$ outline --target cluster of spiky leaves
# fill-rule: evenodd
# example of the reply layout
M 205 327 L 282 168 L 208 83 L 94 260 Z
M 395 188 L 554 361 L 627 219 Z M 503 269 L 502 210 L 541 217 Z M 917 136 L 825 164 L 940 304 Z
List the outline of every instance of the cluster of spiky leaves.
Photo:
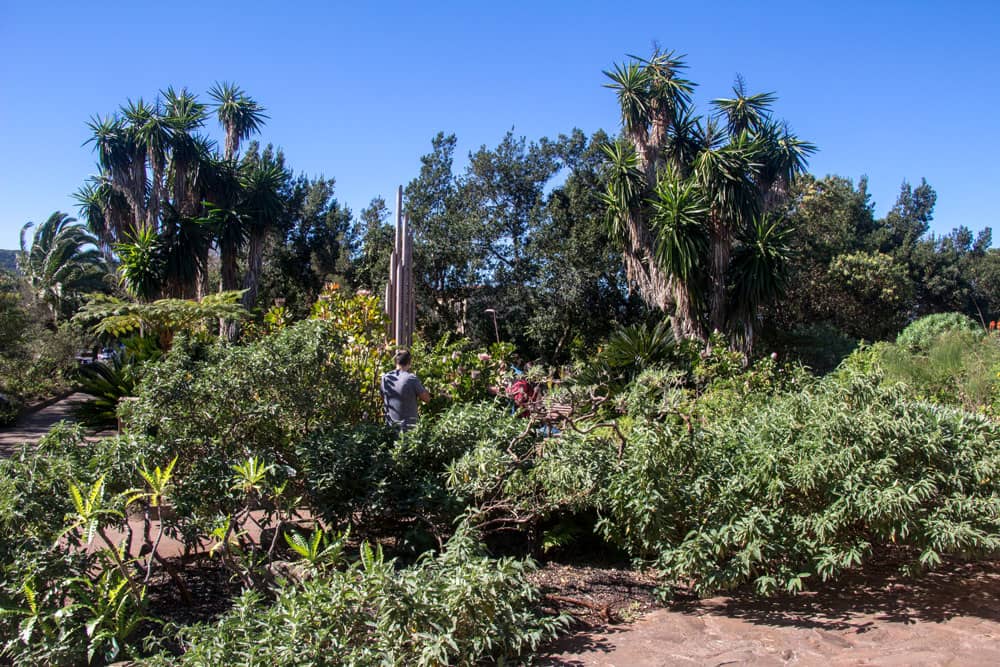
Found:
M 741 78 L 734 87 L 732 98 L 714 99 L 715 114 L 706 120 L 695 115 L 691 106 L 692 82 L 681 76 L 687 65 L 677 53 L 657 51 L 648 59 L 636 58 L 605 73 L 617 95 L 625 138 L 605 149 L 609 162 L 609 182 L 603 197 L 613 238 L 623 246 L 629 277 L 649 304 L 669 310 L 678 336 L 704 336 L 713 329 L 730 330 L 752 342 L 752 324 L 761 308 L 781 293 L 789 255 L 779 223 L 767 217 L 784 196 L 791 181 L 805 169 L 806 159 L 816 148 L 793 135 L 784 124 L 772 116 L 771 107 L 777 97 L 770 93 L 748 94 Z
M 25 224 L 21 231 L 20 242 L 21 250 L 17 258 L 18 267 L 30 286 L 34 297 L 40 302 L 46 304 L 55 321 L 65 317 L 88 293 L 106 291 L 108 287 L 105 279 L 109 271 L 108 265 L 97 247 L 98 239 L 88 232 L 86 228 L 64 213 L 55 212 L 46 221 L 39 225 L 29 243 L 27 237 L 28 230 L 35 226 L 32 222 Z

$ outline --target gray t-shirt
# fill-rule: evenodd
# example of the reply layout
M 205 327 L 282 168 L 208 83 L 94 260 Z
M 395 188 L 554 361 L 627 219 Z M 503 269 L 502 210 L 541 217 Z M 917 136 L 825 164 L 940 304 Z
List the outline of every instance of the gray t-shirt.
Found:
M 387 422 L 391 425 L 410 427 L 414 426 L 418 420 L 418 396 L 426 391 L 417 376 L 407 371 L 395 370 L 385 374 L 382 378 L 381 391 L 384 399 Z

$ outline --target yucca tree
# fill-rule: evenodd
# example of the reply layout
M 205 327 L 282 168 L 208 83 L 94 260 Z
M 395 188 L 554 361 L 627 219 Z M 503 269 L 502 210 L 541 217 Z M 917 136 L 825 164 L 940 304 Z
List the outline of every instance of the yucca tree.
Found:
M 705 337 L 713 328 L 741 338 L 745 350 L 752 344 L 752 321 L 765 300 L 775 298 L 783 281 L 762 276 L 763 268 L 783 272 L 780 224 L 762 222 L 764 216 L 775 209 L 815 148 L 772 118 L 771 107 L 776 98 L 773 93 L 747 94 L 743 80 L 738 78 L 731 98 L 714 99 L 715 114 L 707 119 L 693 114 L 690 104 L 694 84 L 679 75 L 687 68 L 682 58 L 671 52 L 656 51 L 650 59 L 636 58 L 607 72 L 621 108 L 624 142 L 607 148 L 610 182 L 604 197 L 613 238 L 622 245 L 627 277 L 647 302 L 670 315 L 676 337 Z M 742 270 L 751 257 L 766 257 L 754 270 L 733 272 L 735 247 Z M 749 238 L 763 241 L 769 252 L 759 254 L 760 244 L 743 249 Z M 764 280 L 758 287 L 741 283 Z
M 144 227 L 133 232 L 127 233 L 124 241 L 115 245 L 114 249 L 119 261 L 117 269 L 121 285 L 130 296 L 141 302 L 149 302 L 159 298 L 163 291 L 165 282 L 164 267 L 164 256 L 161 240 L 156 231 L 150 228 Z
M 241 179 L 242 191 L 240 206 L 246 228 L 247 245 L 246 262 L 243 284 L 244 293 L 242 303 L 245 308 L 252 308 L 256 302 L 263 261 L 266 240 L 285 210 L 286 200 L 283 193 L 290 176 L 283 166 L 273 159 L 265 157 L 245 164 Z
M 108 274 L 108 267 L 98 246 L 99 240 L 74 219 L 61 212 L 55 212 L 44 222 L 38 226 L 29 245 L 27 237 L 28 230 L 35 226 L 31 221 L 23 226 L 20 235 L 20 251 L 17 261 L 19 269 L 26 279 L 36 299 L 46 304 L 55 322 L 67 316 L 83 295 L 88 293 L 106 291 L 108 286 L 105 279 Z
M 200 290 L 207 276 L 207 263 L 212 243 L 211 220 L 206 216 L 193 217 L 183 215 L 171 205 L 167 205 L 164 212 L 159 237 L 163 268 L 164 294 L 175 295 L 190 299 L 205 296 Z
M 660 269 L 670 276 L 674 309 L 671 321 L 674 334 L 677 338 L 699 337 L 703 329 L 699 311 L 704 298 L 705 286 L 701 271 L 709 246 L 709 236 L 704 222 L 708 209 L 708 203 L 694 179 L 683 179 L 668 170 L 660 179 L 650 201 L 650 221 L 655 240 L 652 259 Z
M 235 159 L 239 151 L 240 143 L 259 131 L 267 117 L 264 113 L 265 109 L 250 97 L 236 84 L 225 82 L 214 84 L 208 95 L 214 100 L 217 117 L 226 132 L 224 157 L 228 160 Z
M 133 218 L 129 203 L 123 194 L 112 186 L 110 180 L 103 176 L 94 176 L 73 195 L 78 204 L 80 214 L 86 221 L 88 229 L 96 237 L 108 263 L 113 264 L 112 246 L 125 234 L 136 231 L 131 222 Z
M 627 278 L 648 304 L 667 312 L 673 308 L 675 287 L 669 274 L 654 260 L 656 239 L 650 228 L 645 202 L 656 187 L 658 170 L 663 167 L 670 139 L 670 130 L 676 119 L 686 114 L 694 84 L 678 75 L 685 67 L 683 61 L 671 53 L 655 52 L 650 60 L 636 58 L 605 73 L 612 81 L 606 86 L 616 91 L 621 112 L 624 140 L 605 148 L 611 172 L 605 200 L 613 238 L 622 248 Z
M 176 90 L 169 86 L 162 94 L 164 110 L 172 129 L 169 144 L 169 159 L 167 179 L 172 189 L 171 195 L 172 205 L 177 214 L 183 216 L 193 216 L 200 212 L 200 198 L 199 175 L 214 150 L 214 143 L 198 133 L 204 125 L 208 115 L 207 107 L 186 89 Z
M 762 306 L 772 303 L 784 293 L 787 286 L 791 261 L 793 257 L 789 239 L 792 230 L 774 215 L 762 215 L 755 218 L 742 232 L 739 242 L 734 251 L 730 267 L 731 289 L 736 319 L 742 326 L 742 331 L 735 332 L 741 347 L 748 353 L 751 349 L 754 338 L 757 316 Z
M 111 262 L 115 245 L 134 246 L 142 230 L 152 230 L 156 237 L 157 262 L 163 265 L 159 295 L 186 298 L 205 296 L 212 288 L 207 283 L 207 268 L 212 241 L 218 249 L 222 268 L 222 290 L 238 290 L 245 281 L 256 291 L 266 231 L 281 207 L 266 199 L 267 186 L 277 193 L 285 182 L 265 169 L 245 168 L 237 159 L 241 142 L 260 130 L 266 117 L 264 109 L 235 84 L 221 83 L 212 87 L 213 109 L 226 134 L 223 156 L 219 154 L 215 143 L 200 133 L 211 109 L 186 89 L 166 88 L 153 103 L 130 100 L 111 116 L 94 118 L 88 123 L 101 172 L 76 193 L 81 212 Z M 249 273 L 246 277 L 239 274 L 240 257 L 244 254 Z

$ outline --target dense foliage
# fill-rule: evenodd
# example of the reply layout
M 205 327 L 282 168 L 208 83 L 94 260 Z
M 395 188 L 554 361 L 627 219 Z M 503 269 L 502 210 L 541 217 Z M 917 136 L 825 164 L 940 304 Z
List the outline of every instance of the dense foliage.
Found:
M 78 666 L 141 658 L 156 664 L 477 664 L 524 659 L 567 624 L 529 582 L 534 557 L 629 558 L 658 577 L 665 595 L 680 586 L 701 594 L 745 588 L 762 595 L 800 591 L 887 557 L 913 574 L 951 560 L 1000 554 L 1000 332 L 1000 253 L 991 248 L 990 231 L 928 235 L 937 194 L 928 184 L 904 185 L 890 213 L 876 220 L 865 183 L 801 173 L 812 149 L 771 116 L 772 94 L 749 95 L 738 80 L 733 99 L 715 100 L 715 119 L 695 118 L 681 59 L 659 51 L 609 73 L 623 110 L 623 139 L 580 132 L 532 141 L 508 132 L 496 146 L 473 150 L 463 171 L 454 171 L 457 137 L 439 133 L 404 196 L 413 229 L 418 326 L 413 366 L 432 396 L 417 426 L 403 433 L 386 426 L 378 385 L 395 352 L 380 301 L 393 236 L 387 204 L 378 197 L 357 218 L 336 199 L 333 178 L 293 177 L 280 150 L 243 143 L 263 126 L 263 109 L 235 85 L 218 84 L 208 94 L 226 137 L 221 151 L 201 134 L 210 109 L 187 91 L 165 90 L 154 105 L 137 101 L 90 123 L 101 172 L 79 195 L 92 235 L 63 214 L 54 214 L 20 255 L 21 276 L 0 272 L 0 421 L 11 421 L 22 404 L 76 384 L 96 398 L 82 412 L 90 424 L 122 425 L 119 437 L 95 439 L 65 424 L 0 464 L 0 662 Z M 170 586 L 186 610 L 207 560 L 229 579 L 215 618 L 192 622 L 149 595 Z M 116 351 L 106 362 L 76 369 L 73 356 L 109 344 Z M 175 538 L 185 557 L 165 556 L 163 537 Z M 115 264 L 120 285 L 103 280 Z
M 725 411 L 711 411 L 704 425 L 688 429 L 681 421 L 637 428 L 620 467 L 610 475 L 603 531 L 639 557 L 648 558 L 670 581 L 690 581 L 703 593 L 752 583 L 760 593 L 802 589 L 807 577 L 823 581 L 860 564 L 888 546 L 904 547 L 917 566 L 936 566 L 943 554 L 988 555 L 1000 548 L 1000 506 L 997 502 L 997 424 L 981 417 L 913 400 L 906 386 L 880 384 L 880 373 L 847 366 L 834 375 L 789 394 L 727 406 Z
M 0 272 L 0 394 L 6 399 L 0 402 L 0 425 L 13 421 L 26 402 L 53 396 L 69 388 L 76 364 L 74 357 L 87 338 L 75 327 L 69 323 L 53 324 L 48 306 L 33 299 L 24 282 L 14 275 Z
M 480 554 L 474 540 L 461 528 L 438 557 L 424 556 L 413 566 L 397 570 L 380 549 L 364 543 L 358 560 L 343 570 L 328 569 L 297 586 L 282 587 L 273 603 L 265 603 L 261 595 L 248 591 L 237 602 L 235 608 L 215 624 L 189 627 L 180 633 L 185 651 L 180 661 L 171 656 L 149 664 L 334 665 L 474 665 L 486 658 L 516 657 L 554 636 L 566 619 L 539 617 L 535 609 L 540 595 L 524 578 L 531 564 L 508 559 L 492 560 Z

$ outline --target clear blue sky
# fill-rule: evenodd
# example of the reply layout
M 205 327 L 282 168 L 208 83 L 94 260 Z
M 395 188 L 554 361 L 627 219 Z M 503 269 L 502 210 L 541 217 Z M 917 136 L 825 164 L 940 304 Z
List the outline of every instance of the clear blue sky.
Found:
M 777 110 L 799 135 L 819 145 L 810 167 L 815 174 L 868 175 L 879 215 L 891 207 L 902 180 L 926 177 L 939 194 L 934 230 L 942 233 L 958 225 L 999 227 L 1000 161 L 992 155 L 1000 105 L 1000 9 L 994 2 L 693 2 L 458 2 L 454 3 L 270 2 L 0 2 L 0 248 L 15 248 L 22 223 L 43 220 L 56 209 L 77 213 L 70 195 L 95 169 L 85 123 L 94 113 L 108 114 L 129 98 L 151 98 L 168 84 L 204 93 L 214 81 L 236 81 L 268 109 L 270 119 L 261 138 L 281 146 L 294 171 L 337 178 L 339 198 L 357 213 L 377 194 L 390 199 L 395 186 L 414 177 L 436 131 L 456 132 L 461 155 L 483 144 L 494 145 L 508 129 L 532 139 L 573 129 L 618 131 L 617 105 L 600 72 L 631 53 L 647 55 L 653 42 L 688 55 L 691 78 L 699 83 L 699 102 L 726 94 L 737 71 L 754 91 L 777 91 Z

